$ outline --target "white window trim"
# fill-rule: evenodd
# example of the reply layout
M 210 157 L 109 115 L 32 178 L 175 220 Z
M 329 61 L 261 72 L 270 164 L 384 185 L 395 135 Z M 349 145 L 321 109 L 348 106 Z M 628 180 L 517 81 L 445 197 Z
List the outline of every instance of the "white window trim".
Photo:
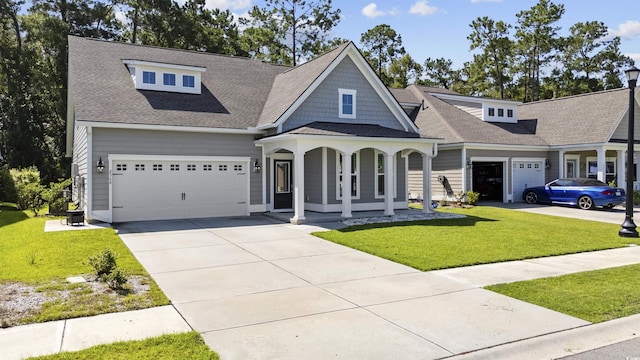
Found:
M 604 168 L 605 172 L 605 180 L 607 175 L 612 175 L 616 177 L 617 177 L 617 158 L 615 157 L 606 157 L 605 160 L 605 164 Z M 592 161 L 597 163 L 597 157 L 586 157 L 586 175 L 588 178 L 591 174 L 597 177 L 597 172 L 595 173 L 590 173 L 589 170 L 589 162 Z M 607 169 L 606 164 L 608 162 L 613 162 L 614 173 L 608 173 L 606 167 Z
M 351 197 L 351 199 L 360 199 L 360 153 L 358 150 L 351 155 L 355 155 L 356 161 L 355 173 L 351 173 L 350 176 L 356 176 L 356 195 Z M 341 201 L 342 197 L 340 194 L 340 162 L 341 152 L 336 151 L 336 199 Z
M 167 72 L 163 72 L 163 86 L 176 87 L 177 83 L 177 74 L 175 73 Z M 165 83 L 165 77 L 166 75 L 173 76 L 173 80 L 174 84 L 169 84 Z
M 375 149 L 374 156 L 374 199 L 384 199 L 386 195 L 382 194 L 382 195 L 378 194 L 378 175 L 380 175 L 378 172 L 378 155 L 381 154 L 383 155 L 383 164 L 384 162 L 384 156 L 387 156 L 382 152 Z M 398 197 L 397 196 L 397 158 L 394 154 L 393 159 L 393 167 L 391 172 L 392 176 L 394 192 L 394 198 Z M 383 171 L 382 175 L 385 175 Z M 383 190 L 385 189 L 383 186 Z
M 567 170 L 567 162 L 570 161 L 575 161 L 576 167 L 575 169 L 576 175 L 575 177 L 580 177 L 580 155 L 574 154 L 565 154 L 564 159 L 564 167 L 562 177 L 568 177 Z
M 357 110 L 356 112 L 357 106 L 356 108 L 357 100 L 357 91 L 352 89 L 338 89 L 339 95 L 339 118 L 343 118 L 354 119 L 356 118 Z M 353 104 L 352 105 L 352 110 L 353 108 L 352 114 L 343 114 L 343 95 L 352 95 Z

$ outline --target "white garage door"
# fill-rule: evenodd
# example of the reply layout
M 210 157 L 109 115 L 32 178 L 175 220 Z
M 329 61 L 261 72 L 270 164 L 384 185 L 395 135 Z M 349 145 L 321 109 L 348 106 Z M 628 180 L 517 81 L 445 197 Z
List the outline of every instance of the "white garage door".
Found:
M 540 186 L 545 184 L 544 161 L 514 161 L 512 166 L 513 166 L 512 178 L 513 184 L 513 201 L 522 201 L 522 193 L 526 187 Z
M 164 160 L 160 161 L 148 160 L 113 160 L 111 164 L 112 168 L 112 222 L 230 216 L 248 215 L 248 174 L 246 162 L 228 161 L 176 161 Z

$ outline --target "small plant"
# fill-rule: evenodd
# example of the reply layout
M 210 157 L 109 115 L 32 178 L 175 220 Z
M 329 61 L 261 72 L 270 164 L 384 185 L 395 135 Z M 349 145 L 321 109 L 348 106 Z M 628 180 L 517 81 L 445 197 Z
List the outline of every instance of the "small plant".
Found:
M 466 198 L 466 194 L 462 191 L 456 194 L 455 193 L 455 198 L 456 204 L 461 207 L 464 201 L 465 196 Z
M 116 290 L 120 290 L 124 289 L 124 287 L 128 280 L 128 274 L 124 270 L 119 267 L 115 267 L 109 274 L 103 276 L 101 280 L 105 281 L 110 288 Z
M 474 205 L 478 202 L 480 195 L 480 193 L 470 190 L 468 191 L 467 191 L 466 195 L 468 202 L 470 205 Z
M 37 260 L 37 252 L 35 251 L 31 251 L 27 256 L 27 260 L 30 266 L 31 265 L 35 265 Z
M 93 268 L 98 278 L 110 273 L 117 267 L 116 262 L 118 255 L 111 250 L 107 248 L 100 253 L 88 258 L 89 263 Z
M 106 282 L 109 287 L 115 290 L 123 289 L 128 280 L 128 274 L 122 269 L 118 267 L 116 262 L 118 255 L 111 250 L 107 248 L 100 253 L 88 258 L 89 264 L 93 267 L 97 277 L 102 281 Z

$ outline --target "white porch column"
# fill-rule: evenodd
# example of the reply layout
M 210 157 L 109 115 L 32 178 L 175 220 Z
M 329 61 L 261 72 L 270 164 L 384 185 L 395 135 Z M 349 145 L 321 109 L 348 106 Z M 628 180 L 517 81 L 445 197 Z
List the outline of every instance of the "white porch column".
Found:
M 304 152 L 294 152 L 294 175 L 295 173 L 293 184 L 294 182 L 294 217 L 291 219 L 293 224 L 297 224 L 305 219 L 304 212 L 304 201 L 305 197 L 304 186 Z
M 422 193 L 423 191 L 423 213 L 430 213 L 433 211 L 431 206 L 432 202 L 431 180 L 432 166 L 431 168 L 432 158 L 426 154 L 422 154 L 422 172 L 423 176 L 422 180 L 423 186 Z M 465 167 L 466 170 L 466 164 Z
M 351 192 L 352 192 L 351 185 L 351 172 L 352 164 L 351 160 L 352 152 L 342 152 L 342 213 L 341 217 L 348 218 L 352 217 Z
M 626 165 L 627 167 L 626 161 L 626 157 L 625 155 L 626 151 L 622 150 L 616 150 L 616 155 L 617 159 L 616 164 L 616 186 L 621 188 L 626 189 Z M 627 166 L 634 166 L 631 164 Z M 633 179 L 628 179 L 631 181 Z
M 565 171 L 565 169 L 564 150 L 559 150 L 558 157 L 558 172 L 557 176 L 551 176 L 548 178 L 563 178 L 566 176 Z M 546 183 L 546 178 L 545 181 Z
M 606 162 L 605 156 L 606 152 L 604 148 L 602 147 L 601 147 L 596 149 L 597 153 L 597 179 L 601 181 L 606 182 L 606 176 L 605 172 Z
M 385 153 L 384 173 L 385 183 L 384 185 L 385 191 L 384 203 L 385 201 L 385 209 L 384 214 L 389 216 L 394 215 L 394 191 L 393 187 L 394 183 L 393 174 L 393 164 L 394 154 Z

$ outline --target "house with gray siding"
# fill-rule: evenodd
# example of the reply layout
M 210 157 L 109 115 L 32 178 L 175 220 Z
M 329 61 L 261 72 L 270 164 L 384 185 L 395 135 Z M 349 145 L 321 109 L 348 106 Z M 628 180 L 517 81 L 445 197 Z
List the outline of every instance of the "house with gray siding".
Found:
M 388 215 L 407 207 L 409 188 L 409 162 L 419 163 L 424 177 L 430 179 L 431 164 L 437 153 L 438 138 L 425 134 L 376 75 L 353 43 L 345 44 L 315 59 L 295 67 L 278 66 L 244 58 L 80 38 L 71 36 L 69 40 L 69 91 L 67 118 L 67 155 L 72 158 L 73 198 L 89 219 L 112 222 L 246 215 L 257 212 L 291 212 L 294 224 L 305 221 L 305 211 L 338 212 L 345 218 L 351 217 L 353 211 L 378 210 Z M 421 193 L 431 194 L 431 181 L 422 181 Z
M 526 187 L 543 185 L 557 178 L 588 177 L 607 182 L 615 182 L 618 187 L 626 187 L 625 159 L 628 117 L 628 89 L 617 89 L 522 104 L 517 102 L 464 96 L 449 90 L 413 85 L 405 89 L 392 89 L 393 93 L 424 136 L 444 139 L 438 146 L 438 155 L 432 162 L 430 182 L 433 200 L 452 200 L 456 194 L 472 190 L 481 194 L 480 200 L 505 202 L 522 201 L 522 192 Z M 408 190 L 413 197 L 430 196 L 421 192 L 423 175 L 419 158 L 409 155 Z M 638 121 L 638 101 L 636 96 L 636 121 Z M 635 139 L 640 135 L 640 131 L 636 128 Z M 634 152 L 634 158 L 638 159 L 640 153 Z M 633 161 L 636 169 L 640 161 Z

